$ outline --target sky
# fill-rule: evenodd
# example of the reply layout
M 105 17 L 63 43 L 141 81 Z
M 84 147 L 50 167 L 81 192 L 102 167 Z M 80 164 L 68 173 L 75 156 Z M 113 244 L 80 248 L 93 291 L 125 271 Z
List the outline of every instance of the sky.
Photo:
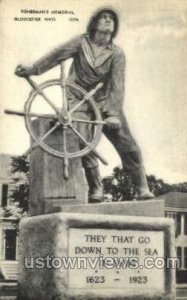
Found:
M 87 23 L 91 14 L 97 9 L 104 6 L 110 6 L 116 9 L 120 18 L 120 26 L 118 35 L 114 42 L 124 50 L 127 62 L 126 69 L 124 111 L 133 135 L 136 139 L 142 151 L 146 173 L 153 174 L 169 183 L 177 183 L 187 181 L 187 58 L 186 54 L 187 42 L 187 1 L 179 0 L 145 0 L 137 1 L 131 0 L 103 1 L 99 0 L 91 1 L 83 0 L 57 1 L 11 0 L 1 0 L 0 5 L 0 22 L 1 50 L 0 62 L 1 66 L 0 77 L 0 153 L 21 154 L 29 147 L 29 136 L 25 128 L 23 118 L 3 114 L 6 108 L 22 111 L 30 90 L 28 83 L 23 79 L 14 76 L 15 67 L 20 63 L 27 65 L 31 64 L 52 49 L 65 42 L 72 37 L 85 32 Z M 102 176 L 110 175 L 114 167 L 121 164 L 120 159 L 111 144 L 103 137 L 98 147 L 98 151 L 104 156 L 109 163 L 108 167 L 100 165 Z M 28 9 L 74 11 L 73 15 L 69 14 L 47 15 L 25 14 L 20 11 Z M 38 83 L 46 80 L 59 77 L 59 66 L 34 79 Z M 33 17 L 42 17 L 42 21 L 15 21 L 14 18 Z M 55 17 L 57 21 L 45 21 L 43 17 Z

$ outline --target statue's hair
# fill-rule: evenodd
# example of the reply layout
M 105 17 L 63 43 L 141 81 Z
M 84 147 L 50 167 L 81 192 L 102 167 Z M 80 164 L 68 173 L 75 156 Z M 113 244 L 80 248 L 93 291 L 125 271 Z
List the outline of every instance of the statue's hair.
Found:
M 87 32 L 89 35 L 91 39 L 96 31 L 97 23 L 102 13 L 107 12 L 105 13 L 110 13 L 112 15 L 114 22 L 114 30 L 112 34 L 112 38 L 114 38 L 117 34 L 119 26 L 119 21 L 117 13 L 113 9 L 109 7 L 105 7 L 105 8 L 100 9 L 95 12 L 91 18 L 88 24 L 87 28 Z

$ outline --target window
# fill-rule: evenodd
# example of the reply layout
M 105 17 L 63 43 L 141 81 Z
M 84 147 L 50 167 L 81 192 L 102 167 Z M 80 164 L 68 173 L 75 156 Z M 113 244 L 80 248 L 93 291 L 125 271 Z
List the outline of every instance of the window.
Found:
M 184 247 L 184 268 L 187 269 L 187 247 Z
M 7 184 L 3 184 L 2 187 L 2 207 L 6 207 L 8 203 L 8 185 Z
M 178 212 L 178 214 L 176 214 L 175 219 L 175 233 L 177 237 L 180 233 L 181 235 L 181 216 Z
M 183 269 L 187 270 L 187 247 L 181 248 L 183 247 L 177 247 L 177 256 L 179 260 L 181 270 L 182 269 Z
M 166 212 L 165 216 L 166 214 L 166 218 L 167 217 L 174 219 L 175 225 L 175 234 L 177 237 L 180 233 L 181 235 L 181 215 L 180 213 L 170 212 Z
M 180 267 L 182 267 L 182 248 L 181 247 L 177 247 L 177 257 L 179 260 Z
M 185 213 L 184 218 L 184 234 L 187 235 L 187 213 Z
M 5 233 L 5 260 L 16 260 L 16 231 L 14 230 L 6 230 Z

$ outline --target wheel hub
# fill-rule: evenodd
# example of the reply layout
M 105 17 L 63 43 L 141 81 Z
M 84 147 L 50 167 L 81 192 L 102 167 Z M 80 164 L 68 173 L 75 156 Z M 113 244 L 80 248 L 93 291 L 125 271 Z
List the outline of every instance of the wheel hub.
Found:
M 59 122 L 63 125 L 67 125 L 66 126 L 70 124 L 71 124 L 71 118 L 69 114 L 67 112 L 63 111 L 58 113 L 58 118 Z

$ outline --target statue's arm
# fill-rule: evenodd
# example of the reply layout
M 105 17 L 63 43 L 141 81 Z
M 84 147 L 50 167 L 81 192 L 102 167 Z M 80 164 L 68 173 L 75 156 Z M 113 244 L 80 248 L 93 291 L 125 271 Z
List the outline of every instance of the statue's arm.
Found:
M 54 67 L 60 63 L 62 61 L 66 60 L 66 59 L 74 57 L 79 50 L 79 48 L 81 44 L 81 36 L 78 36 L 63 44 L 47 54 L 43 57 L 36 61 L 32 66 L 28 66 L 18 65 L 16 69 L 15 74 L 19 76 L 24 77 L 32 75 L 39 75 Z
M 59 64 L 60 62 L 72 57 L 78 52 L 80 46 L 81 40 L 81 36 L 74 38 L 50 52 L 46 55 L 34 63 L 34 67 L 35 69 L 36 75 L 39 75 L 52 68 Z

